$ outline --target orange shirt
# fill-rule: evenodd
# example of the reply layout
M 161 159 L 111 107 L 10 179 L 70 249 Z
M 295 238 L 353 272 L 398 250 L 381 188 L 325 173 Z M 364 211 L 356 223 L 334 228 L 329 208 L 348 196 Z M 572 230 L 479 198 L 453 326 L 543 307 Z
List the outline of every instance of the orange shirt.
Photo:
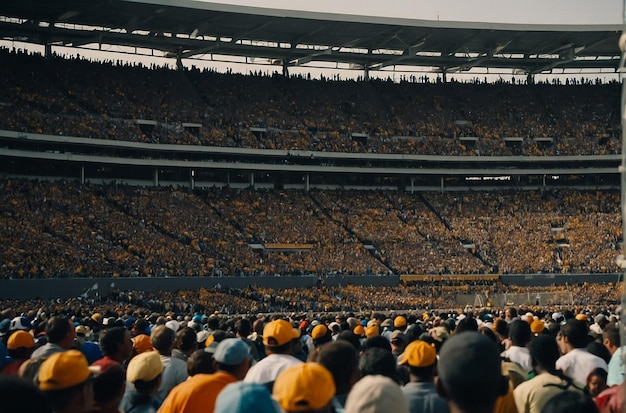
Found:
M 206 413 L 212 413 L 214 410 L 216 399 L 218 395 L 226 385 L 238 381 L 235 377 L 228 373 L 224 372 L 219 372 L 214 374 L 197 374 L 186 381 L 174 387 L 164 401 L 158 412 L 161 413 Z

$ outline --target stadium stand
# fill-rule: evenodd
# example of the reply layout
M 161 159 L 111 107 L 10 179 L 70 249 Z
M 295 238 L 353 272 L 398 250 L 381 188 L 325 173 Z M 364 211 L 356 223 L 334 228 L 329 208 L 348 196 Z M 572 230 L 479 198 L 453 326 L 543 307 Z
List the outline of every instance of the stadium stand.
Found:
M 0 129 L 22 132 L 158 143 L 250 148 L 376 153 L 468 155 L 582 155 L 619 153 L 621 128 L 619 115 L 620 85 L 616 82 L 603 84 L 598 80 L 569 80 L 564 84 L 534 84 L 486 83 L 479 79 L 466 83 L 440 83 L 417 77 L 401 82 L 374 80 L 366 82 L 306 79 L 300 76 L 286 78 L 276 73 L 226 74 L 192 68 L 176 71 L 156 66 L 146 67 L 119 62 L 96 63 L 80 58 L 45 57 L 1 48 Z

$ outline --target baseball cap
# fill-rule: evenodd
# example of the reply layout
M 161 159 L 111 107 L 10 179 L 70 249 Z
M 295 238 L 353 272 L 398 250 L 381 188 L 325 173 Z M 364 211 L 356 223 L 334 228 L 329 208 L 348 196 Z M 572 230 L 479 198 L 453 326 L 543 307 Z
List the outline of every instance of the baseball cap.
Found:
M 34 348 L 34 339 L 32 335 L 25 331 L 19 330 L 10 336 L 7 342 L 7 348 L 10 350 L 16 350 L 20 348 Z
M 196 339 L 197 343 L 203 343 L 207 340 L 210 335 L 210 333 L 206 330 L 202 330 L 196 333 Z
M 407 323 L 407 319 L 403 316 L 397 316 L 394 320 L 394 327 L 399 328 L 406 327 Z
M 76 333 L 78 336 L 87 337 L 91 334 L 91 329 L 88 327 L 84 325 L 77 325 L 75 329 Z
M 213 356 L 214 360 L 219 363 L 230 366 L 235 366 L 244 362 L 245 360 L 250 358 L 250 348 L 244 341 L 238 338 L 228 338 L 219 342 Z
M 436 351 L 434 347 L 422 340 L 417 340 L 410 343 L 405 349 L 399 361 L 399 365 L 408 365 L 414 367 L 425 367 L 433 365 L 436 361 Z
M 174 320 L 170 320 L 165 323 L 165 326 L 176 332 L 178 331 L 180 327 L 180 323 L 178 321 Z
M 389 327 L 393 326 L 393 322 L 392 319 L 388 318 L 387 317 L 380 325 L 380 327 Z
M 530 326 L 531 332 L 535 334 L 539 334 L 543 332 L 545 327 L 545 325 L 543 321 L 541 320 L 534 320 L 531 324 Z
M 149 336 L 145 334 L 140 334 L 132 339 L 134 349 L 137 354 L 141 354 L 153 350 L 153 346 L 151 340 Z
M 320 364 L 310 362 L 295 365 L 283 371 L 277 378 L 274 384 L 273 391 L 273 395 L 285 411 L 290 412 L 317 410 L 321 409 L 329 403 L 334 396 L 336 391 L 334 380 L 330 372 Z
M 400 341 L 406 342 L 406 335 L 400 331 L 399 330 L 395 330 L 391 335 L 391 339 L 392 343 L 394 341 L 402 340 Z
M 265 346 L 274 347 L 283 345 L 300 337 L 300 331 L 296 329 L 286 320 L 277 320 L 270 322 L 264 327 L 263 334 L 263 343 Z
M 367 327 L 367 328 L 365 332 L 366 337 L 369 338 L 380 335 L 379 334 L 379 328 L 375 325 L 374 325 Z
M 362 325 L 358 325 L 354 327 L 353 332 L 356 335 L 360 337 L 365 335 L 366 332 L 364 327 Z
M 163 366 L 158 351 L 147 351 L 136 356 L 131 359 L 128 365 L 126 373 L 126 377 L 129 382 L 134 382 L 138 380 L 146 381 L 150 381 L 156 378 L 163 370 Z
M 94 313 L 91 317 L 91 319 L 97 323 L 102 323 L 102 315 L 99 313 Z
M 373 413 L 382 412 L 409 413 L 408 404 L 399 385 L 388 377 L 380 375 L 367 375 L 357 382 L 349 392 L 345 407 L 345 413 Z
M 282 411 L 275 400 L 271 396 L 270 392 L 266 386 L 256 383 L 249 383 L 241 382 L 232 383 L 226 386 L 219 394 L 216 400 L 214 413 L 278 413 Z
M 576 321 L 577 320 L 584 321 L 587 321 L 587 317 L 584 313 L 580 313 L 575 316 Z
M 0 321 L 0 336 L 2 336 L 6 335 L 9 331 L 11 320 L 7 319 L 2 319 L 4 320 Z
M 39 388 L 44 391 L 59 390 L 70 388 L 84 382 L 95 372 L 99 371 L 99 369 L 90 368 L 84 355 L 79 350 L 70 350 L 63 352 L 55 353 L 48 357 L 41 365 L 38 376 Z
M 321 324 L 319 325 L 314 327 L 311 333 L 311 336 L 314 340 L 317 339 L 323 338 L 328 333 L 328 329 L 325 325 Z
M 19 330 L 23 330 L 27 331 L 32 329 L 33 328 L 31 323 L 29 319 L 28 318 L 23 316 L 19 316 L 12 319 L 10 323 L 10 327 L 9 329 L 10 331 Z
M 452 388 L 463 389 L 457 396 L 463 398 L 462 402 L 469 404 L 473 403 L 478 405 L 487 402 L 491 399 L 495 400 L 500 393 L 502 386 L 501 362 L 499 350 L 494 341 L 479 333 L 471 331 L 466 331 L 453 336 L 444 343 L 441 349 L 438 366 L 438 378 L 446 389 Z

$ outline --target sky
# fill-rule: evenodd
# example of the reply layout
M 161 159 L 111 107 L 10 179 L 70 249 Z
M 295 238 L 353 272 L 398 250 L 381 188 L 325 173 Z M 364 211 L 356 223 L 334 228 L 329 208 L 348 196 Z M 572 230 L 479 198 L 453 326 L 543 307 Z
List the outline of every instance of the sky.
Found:
M 386 1 L 360 0 L 227 0 L 218 1 L 199 0 L 208 2 L 270 8 L 319 12 L 427 20 L 456 21 L 467 21 L 497 23 L 530 24 L 624 24 L 623 9 L 624 0 L 423 0 L 390 0 Z

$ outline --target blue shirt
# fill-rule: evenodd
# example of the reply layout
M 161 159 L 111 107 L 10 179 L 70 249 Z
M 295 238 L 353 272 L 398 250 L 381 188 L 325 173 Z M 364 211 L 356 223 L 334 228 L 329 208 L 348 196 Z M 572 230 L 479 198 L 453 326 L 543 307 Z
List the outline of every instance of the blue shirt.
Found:
M 438 394 L 435 388 L 434 382 L 409 382 L 401 389 L 408 403 L 410 413 L 449 413 L 449 407 L 447 401 Z

